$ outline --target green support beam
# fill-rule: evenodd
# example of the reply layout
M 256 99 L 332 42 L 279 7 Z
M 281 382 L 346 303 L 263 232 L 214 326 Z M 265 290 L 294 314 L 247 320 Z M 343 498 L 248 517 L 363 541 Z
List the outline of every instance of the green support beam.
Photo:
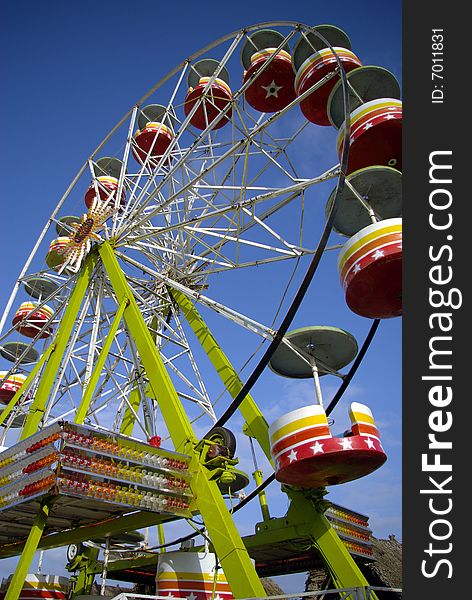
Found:
M 264 521 L 270 520 L 270 513 L 266 495 L 265 490 L 262 490 L 258 495 L 262 516 Z M 264 480 L 262 470 L 257 470 L 252 473 L 256 486 L 256 487 L 261 486 Z
M 34 555 L 38 547 L 53 501 L 52 497 L 48 497 L 41 505 L 24 546 L 24 548 L 5 596 L 4 600 L 17 600 L 23 587 L 27 575 Z
M 30 436 L 38 430 L 46 408 L 49 394 L 62 361 L 73 328 L 98 257 L 96 252 L 92 251 L 85 260 L 70 298 L 53 342 L 55 348 L 44 368 L 38 388 L 28 416 L 25 422 L 20 439 L 22 440 Z
M 231 363 L 217 342 L 215 338 L 190 299 L 182 293 L 175 290 L 170 290 L 173 297 L 176 301 L 218 374 L 229 393 L 234 399 L 242 388 L 243 384 Z M 270 462 L 273 460 L 270 451 L 270 442 L 268 434 L 268 424 L 253 398 L 248 394 L 240 405 L 239 409 L 246 422 L 247 434 L 256 439 Z
M 176 393 L 171 380 L 166 371 L 151 335 L 124 275 L 114 254 L 112 247 L 108 242 L 104 242 L 99 249 L 101 258 L 119 303 L 125 300 L 130 301 L 124 312 L 124 317 L 128 326 L 129 333 L 133 338 L 141 360 L 149 380 L 150 388 L 157 399 L 166 398 L 160 403 L 162 414 L 177 452 L 185 452 L 186 448 L 197 442 L 195 435 L 182 405 Z
M 119 303 L 129 299 L 124 315 L 129 331 L 132 336 L 149 380 L 150 387 L 158 402 L 176 450 L 192 456 L 190 470 L 194 472 L 191 482 L 191 488 L 195 498 L 195 506 L 202 516 L 235 598 L 262 597 L 266 595 L 240 536 L 215 481 L 209 481 L 207 469 L 199 462 L 199 456 L 194 449 L 198 442 L 179 398 L 129 286 L 116 258 L 112 246 L 106 241 L 99 247 L 99 253 Z

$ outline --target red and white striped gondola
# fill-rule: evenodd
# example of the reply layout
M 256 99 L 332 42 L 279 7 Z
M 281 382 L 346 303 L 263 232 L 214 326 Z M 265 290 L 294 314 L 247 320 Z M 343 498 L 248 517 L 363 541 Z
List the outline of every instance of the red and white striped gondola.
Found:
M 353 312 L 368 318 L 387 318 L 399 316 L 402 312 L 402 174 L 394 168 L 382 166 L 373 166 L 358 170 L 346 177 L 345 186 L 338 200 L 337 210 L 333 225 L 337 232 L 350 238 L 341 249 L 338 258 L 338 269 L 348 305 Z M 333 203 L 335 192 L 333 191 L 328 201 L 327 211 Z
M 195 600 L 210 600 L 215 597 L 224 600 L 232 600 L 233 596 L 229 585 L 221 568 L 217 570 L 217 556 L 210 552 L 195 552 L 175 551 L 163 553 L 159 556 L 156 580 L 156 593 L 160 596 L 167 596 L 175 598 L 191 598 Z
M 315 488 L 344 483 L 364 476 L 379 468 L 387 459 L 371 412 L 367 406 L 357 403 L 351 403 L 350 414 L 352 430 L 339 437 L 333 436 L 323 405 L 319 377 L 329 373 L 333 374 L 353 360 L 357 353 L 357 342 L 348 332 L 334 327 L 307 327 L 288 333 L 271 358 L 270 369 L 281 375 L 294 378 L 315 378 L 316 403 L 286 413 L 269 426 L 269 436 L 276 473 L 276 479 L 282 483 L 304 488 Z
M 244 68 L 243 84 L 255 76 L 254 80 L 245 91 L 245 99 L 255 110 L 266 113 L 272 113 L 283 109 L 295 99 L 294 81 L 295 79 L 292 67 L 290 51 L 288 44 L 283 44 L 284 36 L 275 30 L 263 29 L 250 35 L 243 47 L 241 54 L 241 61 Z
M 53 309 L 46 305 L 41 306 L 37 303 L 33 302 L 23 302 L 17 310 L 11 324 L 15 326 L 18 332 L 26 337 L 43 339 L 49 337 L 52 333 L 52 327 L 46 325 L 51 321 L 53 314 Z
M 8 371 L 0 371 L 0 382 L 4 380 L 0 385 L 0 403 L 7 404 L 13 398 L 16 393 L 21 387 L 26 380 L 26 376 L 21 373 L 11 373 L 7 378 Z
M 338 268 L 342 284 L 346 294 L 346 301 L 351 310 L 357 314 L 370 318 L 390 318 L 402 315 L 402 218 L 394 218 L 373 223 L 362 229 L 348 240 L 341 250 L 338 259 Z
M 328 98 L 334 86 L 339 80 L 335 73 L 339 70 L 338 59 L 346 73 L 361 66 L 361 62 L 352 50 L 350 39 L 345 32 L 335 26 L 327 25 L 322 25 L 312 28 L 317 32 L 331 45 L 332 49 L 315 33 L 310 32 L 301 36 L 295 45 L 293 52 L 293 68 L 296 72 L 295 87 L 296 95 L 299 96 L 307 92 L 312 86 L 321 85 L 300 102 L 300 107 L 305 117 L 310 121 L 318 125 L 325 126 L 330 125 L 327 110 Z
M 199 130 L 204 130 L 211 125 L 214 130 L 221 128 L 230 121 L 232 114 L 232 95 L 229 74 L 225 67 L 221 68 L 218 61 L 211 59 L 203 59 L 191 66 L 187 81 L 189 87 L 185 98 L 184 111 L 187 117 L 196 106 L 198 106 L 190 119 L 190 123 Z M 227 109 L 223 116 L 220 114 Z
M 371 412 L 366 405 L 354 402 L 350 407 L 350 413 L 352 431 L 340 437 L 332 436 L 324 409 L 318 405 L 307 406 L 285 414 L 271 425 L 269 433 L 271 442 L 271 451 L 276 467 L 276 479 L 280 482 L 305 488 L 315 488 L 345 483 L 365 476 L 377 469 L 386 461 L 386 455 L 380 442 L 380 437 Z
M 157 104 L 151 104 L 141 109 L 137 118 L 138 128 L 134 136 L 134 144 L 132 150 L 132 154 L 138 163 L 143 164 L 149 161 L 150 166 L 155 166 L 166 151 L 172 142 L 174 135 L 172 124 L 172 120 L 167 110 L 164 106 Z

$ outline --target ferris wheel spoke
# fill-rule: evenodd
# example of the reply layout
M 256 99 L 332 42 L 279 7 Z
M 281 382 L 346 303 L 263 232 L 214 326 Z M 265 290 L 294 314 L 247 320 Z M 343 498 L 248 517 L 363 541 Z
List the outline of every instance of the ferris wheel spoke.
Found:
M 190 258 L 194 261 L 196 258 L 194 254 L 190 254 L 169 248 L 170 247 L 160 246 L 156 244 L 147 244 L 144 242 L 139 242 L 130 248 L 140 250 L 144 253 L 148 249 L 148 256 L 156 256 L 150 250 L 156 251 L 159 253 L 166 253 L 172 256 L 177 256 L 181 258 Z M 227 260 L 207 259 L 199 256 L 197 260 L 212 264 L 214 263 L 219 264 L 228 268 L 236 267 L 236 263 L 232 263 Z M 210 246 L 201 240 L 198 241 L 207 248 Z M 166 261 L 161 258 L 157 261 L 165 265 Z M 168 262 L 169 267 L 174 264 L 172 260 Z M 221 255 L 221 259 L 226 258 Z M 185 273 L 181 270 L 182 275 Z M 215 254 L 219 254 L 216 251 Z
M 234 242 L 240 245 L 244 245 L 290 256 L 295 257 L 299 256 L 302 253 L 294 245 L 286 241 L 267 226 L 266 225 L 265 229 L 279 241 L 285 248 L 278 247 L 246 239 L 239 236 L 224 235 L 218 232 L 209 229 L 193 227 L 187 227 L 185 231 L 189 232 L 193 237 L 192 233 L 199 234 L 220 239 L 224 239 L 228 242 Z M 198 243 L 203 245 L 214 253 L 216 251 L 212 246 L 210 249 L 208 244 L 203 244 L 202 239 L 197 237 Z M 198 260 L 204 260 L 199 255 Z M 231 265 L 226 266 L 236 266 L 235 262 Z M 196 256 L 192 256 L 192 259 L 195 260 Z
M 258 335 L 271 340 L 275 334 L 273 330 L 238 312 L 206 296 L 201 293 L 189 288 L 181 283 L 177 282 L 161 273 L 141 264 L 120 252 L 116 252 L 117 257 L 121 258 L 124 262 L 136 266 L 169 286 L 169 287 L 180 291 L 190 298 L 203 304 L 215 312 L 224 316 L 235 323 Z
M 118 182 L 118 185 L 115 196 L 115 210 L 119 209 L 123 192 L 124 190 L 126 178 L 126 166 L 128 162 L 130 151 L 132 146 L 133 132 L 137 116 L 138 108 L 136 105 L 132 112 L 125 146 L 122 161 Z M 113 221 L 111 235 L 115 236 L 116 229 L 119 224 L 119 220 L 117 216 Z
M 58 366 L 55 380 L 52 387 L 49 392 L 49 400 L 46 401 L 46 405 L 43 417 L 43 422 L 47 422 L 54 400 L 59 389 L 66 374 L 67 367 L 70 365 L 72 355 L 74 351 L 74 347 L 77 341 L 86 315 L 91 303 L 92 293 L 90 287 L 87 291 L 83 305 L 79 313 L 75 327 L 72 334 L 71 340 L 68 346 L 66 346 L 64 355 L 62 360 Z
M 187 184 L 186 188 L 179 190 L 180 193 L 189 191 L 189 187 L 199 197 L 205 202 L 209 203 L 211 205 L 213 199 L 209 201 L 198 193 L 199 188 L 204 186 L 212 189 L 212 183 L 210 182 L 206 183 L 201 170 L 199 174 L 194 176 L 193 180 Z M 146 216 L 150 216 L 157 211 L 163 211 L 164 206 L 169 204 L 172 201 L 178 201 L 179 192 L 171 194 L 169 198 L 158 204 L 154 210 L 150 213 L 148 209 Z M 215 198 L 217 194 L 224 194 L 225 187 L 220 185 L 214 194 Z M 226 198 L 229 204 L 235 203 L 230 193 Z M 233 186 L 230 188 L 233 192 L 238 189 L 241 190 L 241 186 Z M 226 178 L 232 174 L 230 169 L 225 177 Z M 264 171 L 266 167 L 263 167 L 262 171 Z M 257 176 L 252 179 L 256 180 Z M 206 170 L 208 170 L 208 166 Z
M 177 366 L 176 364 L 179 358 L 186 357 L 189 353 L 188 349 L 179 353 L 173 356 L 167 357 L 161 354 L 164 366 L 169 367 L 177 376 L 198 398 L 197 402 L 201 404 L 206 406 L 210 404 L 207 397 L 197 386 L 193 384 L 185 374 Z
M 336 167 L 329 170 L 316 178 L 302 181 L 287 187 L 270 191 L 266 193 L 256 195 L 228 206 L 228 205 L 205 214 L 205 219 L 219 217 L 228 213 L 232 213 L 245 208 L 251 208 L 258 204 L 272 200 L 284 195 L 288 195 L 293 200 L 302 192 L 319 182 L 324 181 L 335 176 L 334 173 L 337 169 Z M 157 227 L 150 228 L 146 234 L 131 235 L 127 241 L 137 241 L 141 239 L 148 239 L 154 229 L 157 235 L 161 235 L 170 231 L 186 226 L 197 224 L 201 222 L 201 217 L 197 216 L 171 226 Z M 124 243 L 118 243 L 117 246 L 124 245 Z
M 92 324 L 92 329 L 90 337 L 90 341 L 88 355 L 86 360 L 84 382 L 84 386 L 86 386 L 91 376 L 93 368 L 94 358 L 96 351 L 96 347 L 100 324 L 101 314 L 101 310 L 103 303 L 103 286 L 102 279 L 98 278 L 96 281 L 92 282 L 92 288 L 91 292 L 96 295 L 96 302 L 94 308 L 94 316 Z

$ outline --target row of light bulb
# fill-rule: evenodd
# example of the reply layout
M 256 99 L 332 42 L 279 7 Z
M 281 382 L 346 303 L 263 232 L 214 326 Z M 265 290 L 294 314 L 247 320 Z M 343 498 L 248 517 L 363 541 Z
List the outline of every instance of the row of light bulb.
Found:
M 183 471 L 188 469 L 188 462 L 166 456 L 159 455 L 119 444 L 115 441 L 109 440 L 92 435 L 86 435 L 70 430 L 66 430 L 65 435 L 66 442 L 78 446 L 94 451 L 111 455 L 156 467 L 166 468 Z
M 332 527 L 337 531 L 343 534 L 358 538 L 367 541 L 369 540 L 369 535 L 360 532 L 352 528 L 338 524 L 339 523 L 331 523 Z
M 105 477 L 122 479 L 128 481 L 149 485 L 156 488 L 163 487 L 171 488 L 185 491 L 190 486 L 186 480 L 172 477 L 150 471 L 143 470 L 139 467 L 131 467 L 125 464 L 120 463 L 116 463 L 106 460 L 76 454 L 66 449 L 62 456 L 63 464 L 79 470 L 84 470 L 104 475 Z
M 148 492 L 125 486 L 121 486 L 106 482 L 101 482 L 73 477 L 61 477 L 58 481 L 58 485 L 63 491 L 97 499 L 160 511 L 175 512 L 188 509 L 189 503 L 187 499 L 180 497 L 172 497 L 152 492 Z
M 368 526 L 368 522 L 365 519 L 363 520 L 351 514 L 336 508 L 331 507 L 325 512 L 332 515 L 354 523 L 361 526 L 366 527 Z
M 370 546 L 362 546 L 358 544 L 343 540 L 344 545 L 346 546 L 348 550 L 350 550 L 367 555 L 371 555 L 373 554 L 372 550 Z
M 17 445 L 17 451 L 13 454 L 0 461 L 0 469 L 13 463 L 19 462 L 24 457 L 35 452 L 56 441 L 61 437 L 59 432 L 54 433 L 44 437 L 32 444 L 27 441 Z
M 49 490 L 53 485 L 55 481 L 55 474 L 51 474 L 46 477 L 41 478 L 22 487 L 21 485 L 15 486 L 8 490 L 6 494 L 0 495 L 0 507 L 6 506 L 14 503 L 24 498 L 38 493 L 39 492 Z

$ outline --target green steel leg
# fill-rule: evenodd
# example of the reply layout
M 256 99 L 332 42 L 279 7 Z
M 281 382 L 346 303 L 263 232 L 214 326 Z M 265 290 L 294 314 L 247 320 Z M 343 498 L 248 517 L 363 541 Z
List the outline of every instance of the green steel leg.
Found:
M 48 498 L 42 502 L 39 510 L 25 544 L 24 548 L 5 596 L 5 600 L 17 600 L 22 589 L 35 552 L 36 552 L 40 539 L 44 530 L 53 500 L 52 498 Z
M 105 241 L 99 248 L 100 255 L 119 303 L 128 298 L 129 303 L 125 310 L 124 315 L 130 334 L 132 335 L 150 383 L 150 387 L 158 402 L 176 450 L 190 454 L 192 458 L 190 468 L 195 474 L 191 481 L 191 487 L 195 497 L 195 505 L 202 516 L 232 590 L 233 594 L 236 598 L 253 597 L 262 597 L 266 595 L 240 536 L 215 481 L 209 481 L 207 470 L 200 462 L 194 447 L 198 442 L 179 398 L 160 356 L 147 326 L 109 243 Z
M 231 396 L 235 398 L 242 388 L 243 384 L 233 367 L 202 318 L 192 301 L 180 292 L 173 290 L 171 292 L 206 353 Z M 270 443 L 268 435 L 268 424 L 253 398 L 248 394 L 241 404 L 239 408 L 246 422 L 248 436 L 255 437 L 269 461 L 272 462 L 272 457 L 270 453 Z
M 160 546 L 163 546 L 165 543 L 165 536 L 164 527 L 162 523 L 157 525 L 158 541 Z M 164 549 L 160 549 L 159 552 L 163 552 L 166 550 Z
M 265 491 L 263 490 L 258 494 L 260 506 L 262 514 L 263 520 L 266 521 L 270 520 L 270 515 L 269 508 Z M 253 472 L 253 476 L 256 486 L 257 487 L 263 483 L 263 474 L 261 470 L 257 470 Z
M 136 416 L 141 402 L 141 393 L 138 387 L 135 387 L 130 393 L 123 418 L 120 427 L 120 433 L 127 436 L 132 436 L 134 425 L 136 420 Z M 151 323 L 151 336 L 155 344 L 156 343 L 157 335 L 156 330 L 158 325 L 158 321 L 156 317 L 154 317 Z
M 66 310 L 61 320 L 61 324 L 53 341 L 55 348 L 54 353 L 52 353 L 42 374 L 40 383 L 37 390 L 22 432 L 20 439 L 24 439 L 30 436 L 38 430 L 42 418 L 46 409 L 48 397 L 58 370 L 60 366 L 75 322 L 97 260 L 97 256 L 96 252 L 91 252 L 87 257 L 81 270 L 67 306 Z
M 75 423 L 82 425 L 87 414 L 93 394 L 100 377 L 103 367 L 117 331 L 125 309 L 127 305 L 127 301 L 122 301 L 115 315 L 104 343 L 86 388 L 83 395 L 82 400 L 77 411 L 75 419 Z

